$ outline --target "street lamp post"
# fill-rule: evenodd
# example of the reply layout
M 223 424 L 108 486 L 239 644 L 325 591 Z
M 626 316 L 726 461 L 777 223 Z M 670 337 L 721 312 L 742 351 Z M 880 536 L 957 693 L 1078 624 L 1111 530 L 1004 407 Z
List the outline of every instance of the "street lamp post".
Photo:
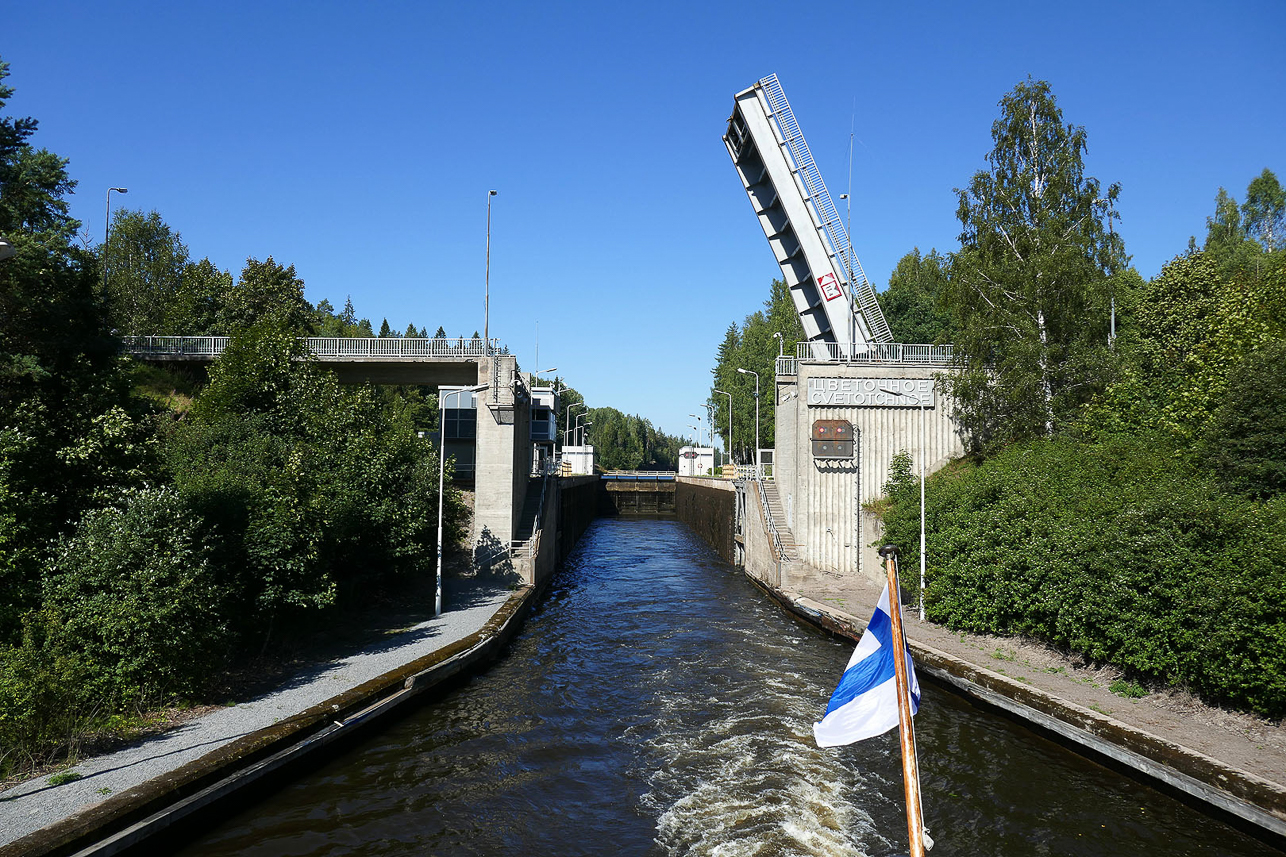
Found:
M 568 446 L 568 441 L 571 430 L 571 416 L 572 408 L 578 407 L 583 407 L 587 408 L 587 405 L 583 402 L 569 404 L 566 413 L 564 440 L 564 446 Z
M 752 374 L 755 378 L 755 396 L 756 418 L 755 455 L 755 463 L 757 467 L 760 463 L 759 459 L 760 455 L 760 409 L 759 405 L 760 395 L 760 377 L 757 372 L 738 367 L 737 372 L 741 374 Z
M 537 380 L 539 379 L 539 375 L 558 371 L 557 367 L 544 370 L 540 370 L 535 373 L 533 377 Z
M 574 424 L 574 429 L 573 438 L 578 438 L 580 437 L 579 433 L 581 429 L 581 425 L 580 420 L 590 415 L 587 409 L 584 413 L 578 415 Z M 576 443 L 577 447 L 582 444 Z M 587 425 L 592 423 L 587 423 Z
M 714 393 L 728 396 L 729 411 L 728 420 L 728 434 L 725 440 L 725 445 L 729 461 L 731 461 L 732 437 L 732 398 L 731 394 L 717 389 L 713 389 Z
M 437 533 L 437 566 L 435 600 L 435 617 L 440 616 L 442 611 L 443 573 L 444 506 L 445 428 L 443 400 L 453 395 L 458 396 L 463 393 L 474 393 L 486 389 L 486 384 L 449 392 L 439 402 L 441 412 L 439 422 L 439 454 L 440 464 L 439 503 Z
M 106 291 L 107 277 L 108 244 L 110 231 L 110 195 L 113 191 L 122 194 L 128 193 L 128 189 L 119 187 L 111 187 L 107 190 L 106 197 L 105 235 L 103 249 L 103 266 L 102 283 L 104 292 Z
M 489 335 L 489 257 L 491 213 L 491 198 L 498 193 L 494 190 L 489 190 L 487 200 L 486 260 L 484 311 L 484 349 L 487 356 L 491 356 L 491 349 Z

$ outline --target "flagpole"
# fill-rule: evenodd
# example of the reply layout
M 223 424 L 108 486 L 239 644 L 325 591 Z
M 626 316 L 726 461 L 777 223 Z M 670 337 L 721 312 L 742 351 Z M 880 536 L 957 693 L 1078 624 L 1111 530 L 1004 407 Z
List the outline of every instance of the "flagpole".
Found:
M 906 661 L 897 566 L 897 548 L 893 545 L 885 545 L 878 552 L 885 560 L 889 600 L 892 639 L 897 650 L 894 654 L 894 662 L 899 712 L 899 729 L 903 766 L 907 821 L 910 846 L 910 857 L 925 857 L 924 832 L 918 773 L 918 769 L 909 693 L 909 679 Z

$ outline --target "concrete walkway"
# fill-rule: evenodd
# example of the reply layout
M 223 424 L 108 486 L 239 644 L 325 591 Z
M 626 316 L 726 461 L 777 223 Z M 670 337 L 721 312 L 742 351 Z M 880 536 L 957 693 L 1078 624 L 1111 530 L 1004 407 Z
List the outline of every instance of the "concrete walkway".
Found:
M 441 655 L 466 656 L 497 636 L 500 613 L 514 614 L 528 599 L 530 588 L 515 591 L 501 581 L 447 579 L 444 595 L 445 608 L 442 616 L 421 623 L 379 645 L 300 674 L 265 696 L 214 712 L 121 750 L 86 760 L 69 770 L 80 778 L 55 786 L 45 777 L 30 780 L 0 792 L 0 855 L 41 854 L 92 835 L 95 829 L 109 829 L 121 818 L 144 815 L 175 802 L 166 797 L 187 797 L 205 782 L 244 768 L 240 763 L 316 735 L 319 724 L 331 730 L 359 718 L 373 701 L 387 697 L 395 684 L 403 691 L 423 682 L 425 672 L 454 673 L 461 669 Z M 405 676 L 408 667 L 419 667 Z
M 954 687 L 958 691 L 1094 758 L 1128 768 L 1162 788 L 1253 826 L 1278 847 L 1286 846 L 1286 726 L 1207 706 L 1182 693 L 1154 692 L 1137 699 L 1111 693 L 1114 671 L 1089 668 L 1049 648 L 1015 639 L 965 634 L 919 619 L 915 610 L 905 610 L 904 629 L 919 671 Z M 766 588 L 784 607 L 806 621 L 856 640 L 861 635 L 884 585 L 826 572 L 795 562 L 784 568 L 781 588 Z M 903 591 L 913 589 L 910 572 L 903 577 Z

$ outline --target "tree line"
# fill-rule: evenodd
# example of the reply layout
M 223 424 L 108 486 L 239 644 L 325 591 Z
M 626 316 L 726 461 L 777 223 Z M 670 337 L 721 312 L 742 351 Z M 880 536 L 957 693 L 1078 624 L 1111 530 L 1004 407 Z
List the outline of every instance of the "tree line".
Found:
M 960 248 L 949 254 L 913 251 L 902 259 L 880 301 L 897 336 L 955 344 L 955 367 L 939 377 L 966 440 L 967 456 L 931 477 L 926 485 L 928 586 L 925 600 L 928 617 L 956 629 L 1034 636 L 1092 662 L 1114 664 L 1145 685 L 1186 687 L 1210 700 L 1278 718 L 1286 713 L 1286 291 L 1286 193 L 1269 168 L 1250 180 L 1241 202 L 1220 187 L 1202 242 L 1195 239 L 1149 281 L 1131 267 L 1117 224 L 1120 189 L 1083 174 L 1086 131 L 1065 121 L 1047 82 L 1027 80 L 1002 98 L 986 166 L 957 192 Z M 906 566 L 918 565 L 919 481 L 904 465 L 886 485 L 885 539 L 901 546 Z
M 180 239 L 156 214 L 118 213 L 107 247 L 79 242 L 66 197 L 76 188 L 65 159 L 32 144 L 37 120 L 0 116 L 0 233 L 15 251 L 0 263 L 0 779 L 39 763 L 68 757 L 86 734 L 129 732 L 149 707 L 202 698 L 219 669 L 272 652 L 289 633 L 315 627 L 378 593 L 433 577 L 439 465 L 433 444 L 419 435 L 436 414 L 434 398 L 415 388 L 340 387 L 334 376 L 302 358 L 299 334 L 369 335 L 370 322 L 356 318 L 350 302 L 338 313 L 325 301 L 311 307 L 293 266 L 249 259 L 236 282 L 205 259 L 193 263 Z M 178 376 L 121 357 L 119 336 L 134 333 L 215 333 L 232 337 L 205 380 Z M 457 491 L 448 489 L 447 539 L 459 538 L 466 512 Z M 0 62 L 0 109 L 12 97 Z

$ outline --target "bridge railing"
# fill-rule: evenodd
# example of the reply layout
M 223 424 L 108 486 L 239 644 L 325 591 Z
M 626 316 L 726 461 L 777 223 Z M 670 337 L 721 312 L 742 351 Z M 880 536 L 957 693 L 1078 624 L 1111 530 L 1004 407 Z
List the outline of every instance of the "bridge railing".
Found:
M 187 358 L 214 358 L 223 353 L 229 340 L 228 336 L 127 336 L 122 338 L 124 352 L 139 356 L 171 356 Z
M 796 346 L 796 360 L 805 363 L 845 363 L 857 365 L 909 364 L 950 365 L 953 359 L 953 345 L 943 345 L 895 343 L 872 343 L 866 352 L 850 355 L 846 354 L 842 344 L 814 341 L 810 342 L 798 342 Z M 778 374 L 790 374 L 781 372 L 780 357 Z
M 467 338 L 415 338 L 393 337 L 361 338 L 339 337 L 300 337 L 301 341 L 314 357 L 321 360 L 334 360 L 372 358 L 410 359 L 426 358 L 470 358 L 487 356 L 488 352 L 483 340 Z M 182 359 L 215 359 L 223 353 L 229 341 L 228 336 L 122 336 L 123 349 L 126 353 L 143 357 L 172 357 Z M 508 348 L 500 345 L 499 340 L 492 338 L 490 354 L 508 354 Z

